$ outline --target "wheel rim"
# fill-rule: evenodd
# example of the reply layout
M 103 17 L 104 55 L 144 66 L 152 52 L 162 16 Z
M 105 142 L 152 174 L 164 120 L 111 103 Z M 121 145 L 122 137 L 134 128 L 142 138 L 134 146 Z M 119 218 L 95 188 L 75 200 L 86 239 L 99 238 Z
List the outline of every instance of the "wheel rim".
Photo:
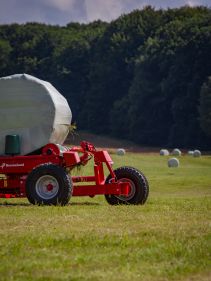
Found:
M 50 175 L 45 175 L 41 177 L 40 177 L 36 183 L 35 188 L 37 193 L 41 198 L 46 200 L 51 199 L 57 194 L 59 190 L 59 186 L 58 182 L 55 177 L 54 177 Z
M 134 182 L 132 180 L 125 178 L 120 178 L 122 179 L 118 180 L 118 182 L 123 183 L 127 182 L 128 184 L 129 182 L 130 190 L 130 191 L 128 195 L 127 196 L 123 195 L 115 196 L 122 201 L 127 201 L 133 198 L 135 194 L 136 190 L 136 188 Z

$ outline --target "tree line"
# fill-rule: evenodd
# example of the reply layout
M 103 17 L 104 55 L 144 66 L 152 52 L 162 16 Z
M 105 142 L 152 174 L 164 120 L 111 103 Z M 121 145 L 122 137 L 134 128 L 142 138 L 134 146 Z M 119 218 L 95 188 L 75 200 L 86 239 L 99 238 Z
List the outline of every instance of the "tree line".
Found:
M 19 73 L 26 73 L 51 82 L 67 99 L 70 105 L 77 128 L 105 135 L 110 135 L 129 140 L 145 145 L 196 148 L 210 149 L 211 143 L 211 9 L 204 7 L 184 7 L 176 9 L 160 10 L 148 6 L 141 10 L 136 10 L 109 23 L 100 21 L 96 21 L 88 24 L 70 23 L 65 26 L 55 26 L 36 23 L 0 25 L 0 76 L 4 76 Z

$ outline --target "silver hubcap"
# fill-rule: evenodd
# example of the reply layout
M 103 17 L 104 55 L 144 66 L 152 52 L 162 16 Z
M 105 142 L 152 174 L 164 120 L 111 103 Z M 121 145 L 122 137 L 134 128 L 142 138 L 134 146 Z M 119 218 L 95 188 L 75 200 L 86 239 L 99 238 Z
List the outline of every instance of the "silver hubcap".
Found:
M 121 178 L 121 179 L 117 181 L 119 182 L 128 182 L 130 186 L 130 191 L 128 195 L 126 196 L 122 195 L 118 196 L 115 196 L 122 201 L 127 201 L 133 198 L 135 194 L 136 189 L 135 186 L 134 182 L 132 180 L 125 178 Z
M 51 199 L 57 194 L 59 190 L 59 186 L 58 182 L 55 177 L 54 177 L 50 175 L 45 175 L 41 177 L 40 177 L 36 183 L 35 188 L 37 193 L 41 198 L 46 200 Z

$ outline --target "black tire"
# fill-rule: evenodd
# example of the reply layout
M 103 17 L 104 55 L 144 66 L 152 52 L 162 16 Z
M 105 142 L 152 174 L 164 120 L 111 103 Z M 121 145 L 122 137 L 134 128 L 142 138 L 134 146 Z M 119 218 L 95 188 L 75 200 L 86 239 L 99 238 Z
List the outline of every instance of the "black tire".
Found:
M 148 182 L 146 178 L 143 174 L 143 173 L 136 169 L 132 167 L 126 167 L 128 166 L 124 167 L 121 167 L 115 170 L 114 171 L 118 181 L 129 181 L 131 185 L 131 191 L 129 195 L 128 196 L 106 195 L 105 196 L 105 197 L 107 201 L 110 205 L 125 204 L 133 204 L 135 205 L 140 204 L 144 204 L 146 201 L 148 197 L 149 191 L 149 187 Z M 111 179 L 111 176 L 109 175 L 106 180 L 106 183 L 109 183 Z
M 35 204 L 42 205 L 40 204 L 49 205 L 66 205 L 69 201 L 71 197 L 73 188 L 72 182 L 66 171 L 62 167 L 51 164 L 43 164 L 31 170 L 33 171 L 28 175 L 26 182 L 26 195 L 30 203 Z

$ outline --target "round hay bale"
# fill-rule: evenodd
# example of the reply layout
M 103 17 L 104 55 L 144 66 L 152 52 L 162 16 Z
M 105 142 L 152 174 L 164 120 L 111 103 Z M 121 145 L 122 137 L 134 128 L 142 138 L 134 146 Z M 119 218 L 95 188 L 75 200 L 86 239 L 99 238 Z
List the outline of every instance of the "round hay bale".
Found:
M 40 149 L 48 143 L 63 144 L 69 131 L 69 127 L 71 123 L 72 114 L 66 99 L 49 83 L 32 76 L 25 74 L 18 74 L 0 78 L 0 97 L 1 101 L 0 106 L 0 116 L 1 120 L 0 125 L 0 154 L 4 154 L 5 150 L 5 137 L 8 135 L 19 135 L 21 147 L 20 154 L 24 155 Z
M 119 148 L 118 150 L 117 148 L 116 154 L 120 156 L 124 156 L 126 153 L 125 149 L 121 148 Z
M 160 155 L 163 156 L 168 156 L 169 155 L 169 151 L 166 149 L 161 149 L 160 151 Z
M 179 167 L 179 160 L 176 158 L 170 158 L 168 161 L 168 167 Z
M 194 150 L 193 155 L 195 157 L 201 157 L 201 152 L 198 150 Z
M 188 155 L 191 156 L 193 156 L 194 152 L 195 151 L 190 151 L 192 150 L 188 151 Z
M 175 156 L 181 156 L 181 151 L 177 148 L 173 149 L 173 150 L 171 154 Z

